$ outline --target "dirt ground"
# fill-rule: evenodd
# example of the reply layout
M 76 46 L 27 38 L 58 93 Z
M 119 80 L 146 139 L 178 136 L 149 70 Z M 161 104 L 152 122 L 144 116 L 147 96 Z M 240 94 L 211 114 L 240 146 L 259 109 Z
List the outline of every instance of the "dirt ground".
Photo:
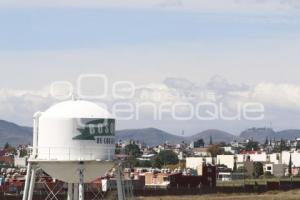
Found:
M 187 196 L 172 196 L 152 197 L 139 197 L 136 199 L 141 200 L 299 200 L 300 198 L 300 190 L 291 190 L 293 191 L 284 192 L 274 191 L 261 194 L 216 194 Z

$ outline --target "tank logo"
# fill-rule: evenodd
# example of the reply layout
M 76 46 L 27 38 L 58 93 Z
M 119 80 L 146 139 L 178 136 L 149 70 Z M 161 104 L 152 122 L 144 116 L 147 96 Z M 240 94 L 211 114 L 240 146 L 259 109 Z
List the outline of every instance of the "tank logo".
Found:
M 88 121 L 84 119 L 80 119 L 79 121 L 78 119 L 78 124 L 76 129 L 79 133 L 80 134 L 72 138 L 74 140 L 95 140 L 95 136 L 114 136 L 115 134 L 115 129 L 114 131 L 115 125 L 114 119 L 95 119 L 90 121 L 90 118 L 89 121 Z

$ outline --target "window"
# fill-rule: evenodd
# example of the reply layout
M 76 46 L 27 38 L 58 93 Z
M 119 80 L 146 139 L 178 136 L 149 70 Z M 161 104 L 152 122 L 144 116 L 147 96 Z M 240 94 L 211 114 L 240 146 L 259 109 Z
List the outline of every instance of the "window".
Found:
M 99 144 L 115 144 L 115 139 L 113 138 L 107 137 L 103 137 L 105 138 L 99 137 L 101 138 L 96 138 L 96 143 Z

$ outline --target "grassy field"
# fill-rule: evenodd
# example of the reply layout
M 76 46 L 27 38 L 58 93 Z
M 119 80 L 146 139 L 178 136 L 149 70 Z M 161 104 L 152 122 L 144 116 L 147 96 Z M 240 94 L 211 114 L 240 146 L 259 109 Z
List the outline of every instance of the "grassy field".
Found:
M 269 192 L 262 194 L 211 194 L 207 195 L 187 196 L 173 196 L 153 197 L 140 197 L 136 199 L 141 200 L 299 200 L 300 198 L 300 190 L 292 190 L 287 192 L 275 191 Z
M 238 180 L 226 181 L 217 181 L 217 186 L 241 186 L 245 184 L 250 185 L 255 185 L 255 181 L 258 185 L 265 185 L 267 181 L 275 182 L 284 181 L 300 181 L 300 178 L 298 177 L 293 177 L 292 180 L 289 178 L 272 178 L 264 179 L 266 178 L 256 179 L 249 179 L 241 180 L 243 179 Z

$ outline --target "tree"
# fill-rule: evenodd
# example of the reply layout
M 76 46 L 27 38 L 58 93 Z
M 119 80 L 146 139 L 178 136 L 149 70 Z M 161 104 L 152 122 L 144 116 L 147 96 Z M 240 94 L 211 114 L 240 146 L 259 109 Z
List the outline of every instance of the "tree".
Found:
M 281 138 L 280 143 L 279 147 L 278 145 L 274 147 L 273 152 L 280 153 L 283 151 L 289 151 L 290 149 L 286 144 L 286 142 L 282 139 Z
M 264 144 L 265 148 L 266 147 L 269 145 L 269 141 L 267 136 Z
M 286 140 L 285 142 L 282 138 L 280 144 L 280 152 L 285 151 L 291 150 L 290 149 L 286 144 Z
M 25 149 L 21 149 L 20 152 L 20 157 L 24 157 L 28 155 L 27 150 Z
M 152 165 L 151 161 L 147 160 L 145 161 L 138 161 L 137 165 L 140 167 L 152 167 Z
M 300 143 L 298 142 L 297 141 L 296 150 L 299 150 L 300 148 Z
M 129 144 L 125 146 L 125 154 L 129 155 L 135 158 L 136 158 L 142 155 L 142 152 L 140 150 L 138 145 L 134 144 Z
M 161 168 L 161 167 L 163 164 L 159 158 L 160 157 L 156 156 L 155 157 L 152 162 L 152 167 L 155 168 Z
M 158 153 L 156 162 L 160 163 L 161 164 L 167 165 L 171 164 L 173 165 L 178 163 L 179 162 L 177 154 L 170 150 L 163 150 L 165 151 L 160 151 L 160 153 Z
M 260 162 L 254 162 L 254 177 L 257 178 L 264 174 L 263 168 L 263 164 Z
M 7 149 L 11 147 L 11 146 L 7 141 L 4 146 L 4 149 Z
M 288 170 L 289 176 L 292 176 L 292 157 L 290 152 L 290 155 L 289 161 Z
M 5 145 L 4 146 L 4 150 L 5 148 L 6 152 L 13 154 L 17 154 L 15 153 L 17 152 L 15 147 L 11 146 L 7 141 Z
M 219 147 L 221 146 L 217 144 L 212 144 L 214 145 L 210 145 L 207 150 L 211 155 L 212 157 L 216 157 L 218 155 L 223 153 L 223 149 Z
M 235 173 L 237 170 L 237 157 L 235 155 L 234 159 L 234 163 L 233 170 Z
M 248 142 L 245 148 L 245 150 L 250 151 L 255 150 L 253 151 L 259 150 L 259 143 L 255 141 L 252 141 L 252 140 Z
M 194 142 L 194 148 L 204 147 L 205 143 L 203 139 L 202 138 Z

